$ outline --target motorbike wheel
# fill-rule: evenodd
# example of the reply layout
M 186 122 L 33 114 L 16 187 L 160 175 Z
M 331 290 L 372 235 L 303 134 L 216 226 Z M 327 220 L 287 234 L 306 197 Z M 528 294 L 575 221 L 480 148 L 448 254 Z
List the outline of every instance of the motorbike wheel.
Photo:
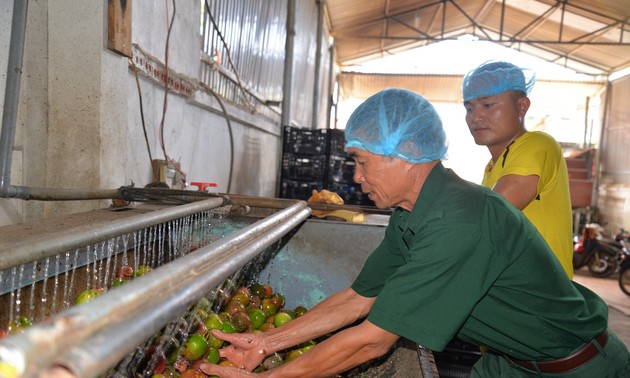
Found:
M 588 266 L 589 271 L 593 276 L 602 278 L 610 276 L 614 272 L 616 271 L 618 264 L 616 257 L 606 253 L 595 253 L 589 261 Z
M 619 272 L 619 285 L 621 289 L 626 295 L 630 296 L 630 265 L 629 265 L 622 269 L 624 270 Z

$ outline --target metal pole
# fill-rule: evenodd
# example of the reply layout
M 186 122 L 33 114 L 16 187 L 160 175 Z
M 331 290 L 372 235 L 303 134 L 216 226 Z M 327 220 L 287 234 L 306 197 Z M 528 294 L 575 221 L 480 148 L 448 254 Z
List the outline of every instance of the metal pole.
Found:
M 282 126 L 291 126 L 291 115 L 292 84 L 293 63 L 294 41 L 296 32 L 295 29 L 295 0 L 288 0 L 288 6 L 286 28 L 285 57 L 284 64 L 283 87 L 282 114 Z
M 0 246 L 0 270 L 23 264 L 70 251 L 80 247 L 92 244 L 121 235 L 193 214 L 226 205 L 226 200 L 222 198 L 212 198 L 207 200 L 201 201 L 140 215 L 126 219 L 109 222 L 96 227 L 89 225 L 71 230 L 53 237 L 48 237 L 44 240 L 22 240 L 14 244 Z
M 80 344 L 74 346 L 57 364 L 65 366 L 78 377 L 97 377 L 122 359 L 136 347 L 153 335 L 164 325 L 187 310 L 203 296 L 208 293 L 208 289 L 217 287 L 227 278 L 237 271 L 308 217 L 310 213 L 306 208 L 286 219 L 286 223 L 280 224 L 241 249 L 229 252 L 220 260 L 214 262 L 201 274 L 190 281 L 188 285 L 169 295 L 166 301 L 161 302 L 156 306 L 148 307 L 143 311 L 139 311 L 136 317 L 126 322 L 119 322 L 116 327 L 104 329 L 97 335 L 93 335 Z M 175 274 L 175 278 L 185 274 L 191 272 L 181 271 Z
M 17 368 L 21 367 L 20 376 L 38 377 L 46 374 L 47 369 L 64 366 L 78 377 L 96 377 L 118 361 L 175 317 L 179 316 L 197 300 L 243 266 L 260 252 L 309 217 L 311 213 L 305 202 L 301 201 L 287 208 L 159 268 L 97 297 L 88 303 L 73 307 L 43 322 L 33 325 L 20 334 L 13 335 L 0 341 L 0 361 Z
M 311 129 L 317 129 L 320 111 L 321 89 L 320 77 L 322 56 L 321 52 L 322 46 L 322 34 L 324 18 L 324 0 L 317 0 L 318 12 L 316 39 L 316 50 L 314 72 L 312 111 Z
M 0 137 L 0 197 L 5 197 L 10 196 L 11 192 L 10 179 L 10 174 L 18 108 L 24 44 L 26 29 L 26 24 L 28 0 L 15 0 L 13 6 L 13 13 L 11 29 L 11 35 L 7 68 L 7 74 L 1 132 Z
M 593 207 L 597 208 L 599 182 L 601 178 L 601 157 L 603 149 L 605 146 L 605 138 L 606 130 L 608 126 L 609 114 L 612 95 L 612 84 L 609 80 L 606 86 L 604 108 L 604 113 L 602 116 L 602 122 L 600 128 L 599 145 L 595 153 L 595 173 L 593 179 L 593 189 L 591 195 L 591 204 Z

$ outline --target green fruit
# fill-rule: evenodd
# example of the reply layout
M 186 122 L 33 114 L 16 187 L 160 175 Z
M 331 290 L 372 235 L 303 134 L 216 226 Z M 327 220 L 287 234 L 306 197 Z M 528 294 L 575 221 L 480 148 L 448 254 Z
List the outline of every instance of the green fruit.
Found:
M 262 324 L 265 323 L 267 317 L 263 311 L 258 308 L 254 308 L 249 311 L 248 315 L 250 319 L 252 325 L 255 329 L 259 329 Z
M 127 281 L 120 278 L 115 278 L 111 286 L 113 287 L 117 287 L 127 282 Z
M 141 276 L 150 272 L 154 269 L 150 267 L 145 265 L 140 265 L 136 270 L 133 275 L 135 277 Z
M 216 337 L 210 333 L 207 333 L 205 336 L 206 339 L 209 347 L 215 349 L 220 349 L 224 344 L 224 340 L 220 339 Z
M 88 289 L 80 293 L 75 302 L 76 305 L 80 304 L 87 303 L 102 293 L 102 290 L 92 289 Z
M 206 359 L 209 363 L 214 364 L 218 364 L 220 359 L 220 355 L 219 350 L 218 348 L 209 348 L 208 353 L 206 357 Z
M 201 358 L 206 352 L 208 348 L 208 345 L 205 339 L 200 335 L 195 333 L 195 334 L 190 335 L 184 346 L 184 348 L 182 351 L 182 356 L 190 361 L 195 361 Z
M 221 330 L 223 327 L 223 321 L 219 315 L 215 313 L 210 313 L 206 318 L 204 323 L 208 330 L 217 329 Z
M 285 359 L 286 362 L 288 362 L 297 358 L 304 354 L 304 351 L 301 349 L 293 349 L 295 350 L 291 350 L 287 355 Z
M 285 312 L 280 312 L 275 315 L 274 319 L 274 323 L 275 327 L 279 327 L 283 325 L 292 320 L 293 320 L 293 318 L 289 313 Z
M 222 331 L 226 333 L 235 333 L 237 332 L 236 328 L 232 322 L 228 321 L 224 322 L 223 323 Z
M 32 324 L 32 320 L 29 318 L 25 316 L 19 316 L 10 322 L 7 328 L 9 334 L 14 334 L 23 332 L 25 328 L 29 328 Z

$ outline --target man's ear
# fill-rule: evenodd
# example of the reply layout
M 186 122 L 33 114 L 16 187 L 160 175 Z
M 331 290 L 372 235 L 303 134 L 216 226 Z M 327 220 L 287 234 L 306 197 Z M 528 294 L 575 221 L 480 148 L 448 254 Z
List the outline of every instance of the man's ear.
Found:
M 531 103 L 530 99 L 526 96 L 522 96 L 517 99 L 517 106 L 519 113 L 519 118 L 523 119 L 525 116 L 531 104 Z

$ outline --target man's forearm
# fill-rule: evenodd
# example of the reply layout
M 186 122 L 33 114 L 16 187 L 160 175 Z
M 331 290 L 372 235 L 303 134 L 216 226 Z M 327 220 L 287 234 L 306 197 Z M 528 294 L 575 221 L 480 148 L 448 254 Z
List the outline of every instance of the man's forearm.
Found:
M 346 289 L 331 296 L 317 305 L 300 317 L 283 325 L 282 327 L 265 332 L 264 343 L 262 353 L 269 354 L 318 337 L 337 330 L 367 315 L 375 299 L 363 297 L 357 294 L 351 289 Z

